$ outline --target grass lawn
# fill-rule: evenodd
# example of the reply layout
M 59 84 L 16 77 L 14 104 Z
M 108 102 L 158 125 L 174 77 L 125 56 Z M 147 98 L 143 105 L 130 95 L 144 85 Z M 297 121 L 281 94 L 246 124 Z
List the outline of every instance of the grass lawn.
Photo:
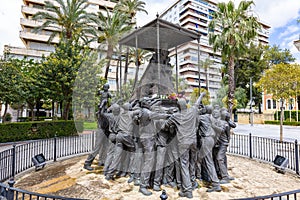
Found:
M 84 122 L 84 130 L 96 130 L 97 128 L 97 122 Z

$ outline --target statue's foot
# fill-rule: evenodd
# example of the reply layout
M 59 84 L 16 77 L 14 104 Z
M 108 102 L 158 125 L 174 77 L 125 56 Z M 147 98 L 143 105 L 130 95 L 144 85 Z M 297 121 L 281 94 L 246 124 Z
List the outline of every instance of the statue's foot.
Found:
M 235 180 L 235 178 L 230 176 L 228 176 L 228 178 L 231 182 L 231 180 Z
M 212 188 L 207 189 L 207 192 L 221 192 L 222 190 L 220 186 L 221 185 L 216 185 L 214 186 L 210 187 Z
M 131 175 L 127 182 L 130 183 L 134 181 L 134 177 L 132 176 Z
M 193 191 L 194 190 L 198 188 L 199 186 L 198 182 L 197 181 L 193 181 L 192 186 Z
M 109 181 L 110 180 L 114 180 L 113 175 L 107 175 L 106 174 L 105 179 Z
M 119 171 L 116 175 L 116 177 L 120 178 L 121 177 L 125 177 L 126 176 L 126 172 Z
M 220 184 L 225 184 L 230 183 L 230 181 L 227 177 L 226 179 L 222 179 L 220 180 Z
M 176 183 L 174 182 L 169 182 L 168 185 L 173 188 L 177 187 L 176 186 Z
M 134 181 L 134 185 L 137 186 L 141 185 L 140 184 L 140 180 L 139 179 L 135 179 Z
M 160 186 L 156 185 L 153 185 L 153 190 L 156 191 L 161 191 L 161 190 Z
M 152 192 L 148 190 L 146 189 L 148 188 L 140 187 L 139 192 L 140 192 L 146 196 L 148 196 L 152 195 Z
M 94 169 L 94 168 L 90 166 L 92 165 L 86 164 L 85 164 L 83 168 L 89 170 L 89 171 L 93 171 Z
M 193 198 L 193 196 L 192 192 L 184 192 L 180 191 L 179 194 L 180 197 Z

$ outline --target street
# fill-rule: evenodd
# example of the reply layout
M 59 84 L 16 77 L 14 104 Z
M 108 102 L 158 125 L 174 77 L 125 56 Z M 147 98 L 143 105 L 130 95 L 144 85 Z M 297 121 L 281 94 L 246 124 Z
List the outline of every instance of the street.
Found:
M 255 124 L 254 123 L 252 127 L 250 124 L 237 124 L 237 127 L 233 130 L 235 134 L 248 134 L 250 133 L 254 136 L 266 137 L 275 139 L 279 139 L 280 135 L 280 126 L 278 125 L 271 125 Z M 296 138 L 299 142 L 300 140 L 300 127 L 294 126 L 285 126 L 284 124 L 283 129 L 283 139 L 286 141 L 293 142 Z

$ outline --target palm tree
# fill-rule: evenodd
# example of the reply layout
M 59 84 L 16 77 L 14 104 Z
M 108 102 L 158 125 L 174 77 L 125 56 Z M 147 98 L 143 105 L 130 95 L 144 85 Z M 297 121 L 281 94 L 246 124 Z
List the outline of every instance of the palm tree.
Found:
M 134 19 L 138 11 L 145 12 L 147 15 L 148 13 L 145 9 L 145 2 L 137 0 L 122 0 L 116 5 L 115 9 L 124 13 L 128 16 L 130 25 L 133 27 L 135 23 L 133 19 Z M 124 84 L 126 84 L 127 80 L 128 69 L 129 63 L 129 47 L 127 47 L 126 50 L 126 59 L 124 73 Z
M 208 70 L 214 62 L 208 58 L 206 58 L 203 62 L 201 59 L 200 64 L 201 62 L 201 67 L 204 68 L 206 77 L 206 90 L 210 91 L 209 90 L 209 83 L 208 74 Z
M 115 11 L 114 9 L 111 13 L 107 8 L 105 16 L 102 12 L 98 12 L 98 15 L 95 17 L 94 15 L 94 20 L 97 24 L 100 30 L 98 32 L 96 36 L 96 37 L 100 43 L 105 43 L 107 46 L 107 56 L 106 54 L 107 61 L 104 78 L 107 80 L 110 64 L 113 54 L 114 50 L 117 46 L 119 40 L 122 36 L 124 34 L 131 30 L 131 26 L 128 26 L 128 18 L 124 13 Z
M 132 19 L 135 18 L 136 15 L 138 11 L 145 12 L 147 15 L 148 13 L 145 9 L 145 2 L 138 0 L 121 0 L 116 6 L 115 8 L 120 11 L 126 13 L 131 20 L 132 23 Z
M 55 36 L 59 35 L 64 39 L 70 40 L 74 38 L 75 35 L 79 35 L 80 38 L 87 42 L 88 40 L 87 33 L 94 33 L 94 27 L 89 25 L 92 22 L 90 13 L 85 12 L 87 7 L 88 7 L 87 0 L 55 0 L 53 1 L 45 1 L 45 11 L 41 11 L 36 13 L 33 17 L 34 20 L 44 20 L 43 24 L 35 29 L 36 33 L 37 32 L 44 29 L 55 29 L 50 36 L 48 42 L 51 42 Z
M 233 109 L 234 101 L 235 84 L 234 79 L 235 81 L 234 73 L 235 63 L 239 56 L 241 56 L 246 48 L 248 43 L 257 35 L 257 31 L 260 25 L 256 17 L 250 15 L 249 13 L 251 6 L 255 4 L 252 0 L 248 1 L 241 1 L 236 9 L 233 1 L 229 1 L 227 4 L 223 2 L 218 4 L 218 12 L 213 13 L 213 20 L 210 22 L 209 27 L 212 31 L 209 35 L 209 42 L 213 47 L 214 51 L 221 50 L 223 61 L 225 58 L 228 65 L 228 83 L 229 87 L 228 96 L 228 109 L 231 114 Z M 218 27 L 222 29 L 222 32 L 219 34 L 215 34 L 214 30 Z
M 146 60 L 149 60 L 152 55 L 147 50 L 131 48 L 129 53 L 130 61 L 130 62 L 134 62 L 136 66 L 135 76 L 133 85 L 132 90 L 133 92 L 135 88 L 138 80 L 138 76 L 139 70 L 140 65 L 144 64 Z

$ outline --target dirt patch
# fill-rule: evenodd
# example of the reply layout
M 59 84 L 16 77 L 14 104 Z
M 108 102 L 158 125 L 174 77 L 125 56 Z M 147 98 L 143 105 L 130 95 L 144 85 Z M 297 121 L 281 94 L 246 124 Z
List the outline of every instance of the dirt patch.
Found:
M 97 170 L 90 172 L 82 168 L 85 160 L 86 156 L 82 156 L 66 160 L 60 161 L 46 165 L 45 168 L 37 172 L 33 171 L 21 177 L 17 178 L 15 186 L 30 191 L 58 195 L 68 197 L 89 199 L 98 200 L 103 200 L 107 199 L 114 200 L 120 199 L 125 200 L 133 199 L 138 200 L 146 200 L 159 199 L 161 192 L 155 192 L 150 196 L 145 196 L 138 192 L 139 187 L 127 183 L 128 178 L 120 178 L 113 181 L 107 181 L 102 174 L 102 167 L 97 167 L 96 162 L 94 166 Z M 266 195 L 300 189 L 300 178 L 293 174 L 288 173 L 284 174 L 277 173 L 272 165 L 245 158 L 233 156 L 228 156 L 229 170 L 229 174 L 236 178 L 231 183 L 222 185 L 222 192 L 206 193 L 207 188 L 200 182 L 201 187 L 193 191 L 194 199 L 232 199 Z M 170 187 L 162 186 L 162 189 L 165 189 L 170 199 L 186 199 L 178 197 L 178 190 Z

